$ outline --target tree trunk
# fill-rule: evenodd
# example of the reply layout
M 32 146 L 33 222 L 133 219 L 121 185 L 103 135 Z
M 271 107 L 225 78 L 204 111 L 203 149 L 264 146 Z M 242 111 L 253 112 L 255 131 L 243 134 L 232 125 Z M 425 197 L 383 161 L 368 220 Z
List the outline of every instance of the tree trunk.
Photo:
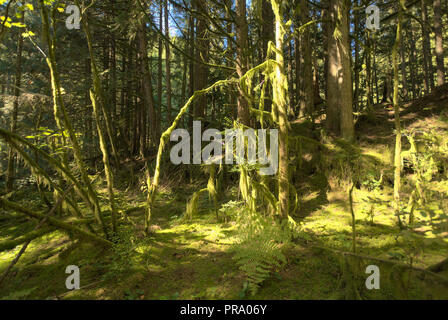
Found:
M 275 78 L 273 84 L 273 107 L 277 109 L 279 126 L 279 158 L 278 175 L 279 197 L 278 212 L 281 219 L 287 219 L 289 214 L 289 167 L 288 136 L 288 127 L 287 108 L 288 86 L 287 79 L 285 75 L 283 51 L 284 37 L 286 32 L 284 23 L 282 21 L 283 17 L 282 0 L 271 0 L 272 7 L 275 17 L 275 42 L 277 50 L 276 55 Z
M 409 97 L 408 96 L 408 90 L 407 77 L 406 64 L 405 47 L 402 43 L 400 46 L 400 48 L 401 64 L 400 64 L 402 79 L 402 93 L 404 101 L 407 101 Z
M 197 17 L 196 38 L 196 51 L 195 56 L 196 60 L 208 63 L 208 59 L 209 41 L 207 38 L 207 21 L 202 17 Z M 195 63 L 194 80 L 194 91 L 201 90 L 207 87 L 208 77 L 208 67 L 199 63 Z M 206 113 L 207 97 L 204 95 L 197 99 L 197 101 L 194 106 L 194 115 L 195 119 L 204 119 Z M 193 3 L 194 7 L 200 12 L 207 12 L 207 5 L 205 0 L 194 0 Z
M 422 27 L 422 35 L 423 57 L 424 65 L 423 65 L 425 81 L 424 84 L 425 94 L 428 94 L 434 87 L 433 66 L 432 62 L 432 58 L 430 46 L 430 37 L 428 29 L 428 15 L 425 0 L 421 0 L 421 11 L 423 24 Z
M 355 54 L 354 67 L 354 83 L 355 87 L 354 96 L 354 107 L 355 111 L 360 111 L 359 104 L 359 96 L 360 74 L 360 70 L 363 66 L 360 66 L 360 47 L 359 40 L 360 34 L 359 30 L 360 28 L 359 13 L 354 13 L 354 50 Z M 355 5 L 359 7 L 359 0 L 356 0 Z
M 341 114 L 340 123 L 342 139 L 343 138 L 348 141 L 354 141 L 355 137 L 353 115 L 353 91 L 352 82 L 351 59 L 351 52 L 349 28 L 350 23 L 349 19 L 350 5 L 350 1 L 346 0 L 339 0 L 341 15 L 340 27 L 341 29 L 341 38 L 338 42 L 339 51 L 340 51 L 342 73 L 339 81 L 341 85 L 340 84 L 341 97 L 340 101 L 341 105 L 340 110 Z
M 326 14 L 328 21 L 326 22 L 327 38 L 327 70 L 326 93 L 327 104 L 326 117 L 326 128 L 331 134 L 338 135 L 340 134 L 340 116 L 339 109 L 340 93 L 339 86 L 340 60 L 341 60 L 336 38 L 335 40 L 334 34 L 338 9 L 338 1 L 328 1 L 328 6 Z
M 157 131 L 158 135 L 161 131 L 163 118 L 162 117 L 163 112 L 162 109 L 162 100 L 163 72 L 162 60 L 163 52 L 163 44 L 161 35 L 159 35 L 158 48 L 158 62 L 157 67 L 158 71 L 157 80 L 157 97 L 158 101 L 157 116 L 157 123 L 158 129 Z M 162 1 L 160 1 L 159 10 L 159 29 L 162 33 L 163 25 L 163 10 Z
M 11 116 L 11 132 L 15 133 L 17 128 L 18 106 L 19 100 L 21 83 L 22 71 L 22 60 L 23 42 L 23 38 L 21 30 L 19 29 L 18 35 L 16 56 L 16 60 L 15 64 L 16 66 L 14 86 L 14 95 L 13 108 Z M 15 168 L 16 154 L 10 146 L 8 156 L 8 161 L 6 181 L 6 191 L 10 193 L 13 189 L 14 180 L 15 176 Z M 24 21 L 24 13 L 22 13 L 22 17 L 19 19 L 22 24 Z
M 172 102 L 171 93 L 171 86 L 170 51 L 170 46 L 167 40 L 165 44 L 165 57 L 166 79 L 166 88 L 167 110 L 167 125 L 169 126 L 171 123 Z M 168 10 L 168 0 L 165 0 L 164 5 L 165 21 L 165 35 L 167 39 L 170 39 L 169 25 Z
M 247 46 L 247 42 L 248 28 L 246 18 L 246 0 L 236 0 L 236 39 L 237 45 L 236 50 L 237 54 L 236 59 L 236 67 L 237 73 L 240 78 L 247 72 L 247 54 L 246 50 Z M 244 95 L 243 89 L 238 85 L 238 90 L 239 92 L 237 100 L 238 120 L 243 124 L 250 127 L 250 116 L 248 103 Z
M 439 86 L 445 84 L 445 73 L 444 62 L 443 39 L 443 31 L 441 15 L 441 0 L 434 0 L 433 4 L 434 14 L 434 19 L 435 41 L 435 47 L 437 67 L 437 83 Z
M 312 63 L 311 56 L 310 33 L 308 26 L 301 35 L 300 44 L 300 55 L 301 75 L 303 75 L 303 81 L 301 81 L 300 108 L 300 114 L 306 114 L 310 117 L 314 111 L 314 93 L 313 82 Z M 308 4 L 306 0 L 300 0 L 300 21 L 302 25 L 306 24 L 310 21 L 309 10 Z
M 394 74 L 394 81 L 393 100 L 395 119 L 395 124 L 396 140 L 395 145 L 394 168 L 394 211 L 397 218 L 399 227 L 402 227 L 400 216 L 401 211 L 400 206 L 401 173 L 401 165 L 402 161 L 401 154 L 402 145 L 401 140 L 400 109 L 398 98 L 399 89 L 398 54 L 398 50 L 400 50 L 401 42 L 403 8 L 405 4 L 405 0 L 399 0 L 399 5 L 398 22 L 395 43 L 392 51 L 392 55 Z
M 157 120 L 154 100 L 153 93 L 152 76 L 150 71 L 148 58 L 147 53 L 147 42 L 145 28 L 146 30 L 146 25 L 143 21 L 140 25 L 138 32 L 138 56 L 141 63 L 142 73 L 141 82 L 143 93 L 144 110 L 148 110 L 149 114 L 149 124 L 150 128 L 151 140 L 152 145 L 157 145 L 158 141 L 160 137 L 157 128 Z
M 55 39 L 51 37 L 48 13 L 43 0 L 39 0 L 42 22 L 43 36 L 48 48 L 48 52 L 47 63 L 50 69 L 52 92 L 55 120 L 59 130 L 62 132 L 66 130 L 73 149 L 74 158 L 80 173 L 82 179 L 87 189 L 89 197 L 90 203 L 93 207 L 94 215 L 97 221 L 101 227 L 106 237 L 108 237 L 108 232 L 107 227 L 104 222 L 103 217 L 99 203 L 98 197 L 94 189 L 88 176 L 78 140 L 70 120 L 69 119 L 62 97 L 59 74 L 57 67 L 55 53 Z M 54 21 L 52 21 L 52 27 L 54 27 Z M 79 6 L 78 0 L 77 5 Z

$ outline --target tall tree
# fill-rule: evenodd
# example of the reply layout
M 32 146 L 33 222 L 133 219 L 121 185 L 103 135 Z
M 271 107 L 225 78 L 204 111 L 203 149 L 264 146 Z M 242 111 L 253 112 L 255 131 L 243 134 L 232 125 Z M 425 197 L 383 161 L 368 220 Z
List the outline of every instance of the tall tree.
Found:
M 401 44 L 402 34 L 402 29 L 403 11 L 405 8 L 405 0 L 398 0 L 398 22 L 396 30 L 396 36 L 394 45 L 392 51 L 393 73 L 394 74 L 393 79 L 393 103 L 394 109 L 395 129 L 396 139 L 395 144 L 394 167 L 394 211 L 397 218 L 400 229 L 402 226 L 400 215 L 401 211 L 400 206 L 400 199 L 402 158 L 401 154 L 402 148 L 402 141 L 401 143 L 402 136 L 400 118 L 399 93 L 399 72 L 398 57 Z
M 204 63 L 207 63 L 209 59 L 209 40 L 207 36 L 207 21 L 204 16 L 204 13 L 207 13 L 207 2 L 204 0 L 193 0 L 193 7 L 200 13 L 197 19 L 195 46 L 196 46 L 195 59 L 198 61 L 203 63 L 195 63 L 194 78 L 194 91 L 200 90 L 206 88 L 208 81 L 208 67 Z M 196 119 L 200 118 L 204 118 L 206 113 L 207 97 L 204 95 L 198 98 L 194 106 L 194 115 Z
M 421 0 L 421 4 L 422 26 L 422 44 L 423 48 L 424 78 L 425 79 L 424 84 L 425 93 L 428 94 L 434 87 L 434 83 L 432 58 L 430 46 L 429 24 L 428 17 L 427 8 L 425 2 L 425 0 Z
M 166 78 L 166 82 L 167 116 L 167 124 L 170 125 L 171 123 L 172 102 L 171 74 L 171 66 L 170 61 L 171 55 L 169 42 L 167 40 L 165 43 L 165 58 Z M 165 37 L 169 40 L 170 38 L 169 12 L 168 5 L 168 0 L 164 0 L 164 7 Z
M 312 59 L 310 39 L 310 28 L 306 27 L 301 33 L 300 42 L 300 47 L 296 46 L 296 50 L 299 50 L 300 54 L 300 58 L 301 74 L 302 78 L 300 92 L 300 110 L 299 115 L 302 116 L 306 114 L 311 116 L 314 110 L 314 94 L 312 64 Z M 299 4 L 300 20 L 301 25 L 306 25 L 310 21 L 308 1 L 304 0 L 300 0 Z
M 441 0 L 434 0 L 433 4 L 434 16 L 434 21 L 435 43 L 435 48 L 437 68 L 437 82 L 439 86 L 445 84 L 445 72 L 444 61 L 443 38 L 443 33 L 441 13 Z
M 353 102 L 353 95 L 351 65 L 351 54 L 349 36 L 349 17 L 350 5 L 349 1 L 343 0 L 329 1 L 329 12 L 330 24 L 328 27 L 328 37 L 327 41 L 328 49 L 327 94 L 327 129 L 334 134 L 340 135 L 348 141 L 354 141 Z
M 289 163 L 288 132 L 289 123 L 288 122 L 287 111 L 288 105 L 287 101 L 288 93 L 288 85 L 287 78 L 285 74 L 285 67 L 283 54 L 284 44 L 284 39 L 286 32 L 285 24 L 283 22 L 283 2 L 280 0 L 271 0 L 272 7 L 275 18 L 275 35 L 276 55 L 275 76 L 273 84 L 273 106 L 276 110 L 278 115 L 279 131 L 279 164 L 278 175 L 279 195 L 278 208 L 279 216 L 283 219 L 287 219 L 289 212 Z
M 143 90 L 143 94 L 144 108 L 149 111 L 149 125 L 150 127 L 151 143 L 156 146 L 160 137 L 160 133 L 158 130 L 156 111 L 153 93 L 152 77 L 148 59 L 147 52 L 146 24 L 142 21 L 139 26 L 137 35 L 138 39 L 138 56 L 141 63 L 142 73 L 141 81 L 141 85 Z
M 237 54 L 236 57 L 236 67 L 237 73 L 240 78 L 247 72 L 247 54 L 246 49 L 248 45 L 247 38 L 248 32 L 248 28 L 246 18 L 246 0 L 236 0 L 236 39 L 237 45 L 236 50 Z M 237 100 L 238 120 L 243 124 L 249 127 L 250 123 L 250 116 L 248 103 L 245 97 L 241 86 L 238 86 L 239 94 Z
M 13 109 L 11 115 L 11 132 L 15 134 L 17 127 L 17 122 L 19 103 L 19 99 L 21 87 L 22 69 L 22 62 L 23 40 L 21 29 L 18 29 L 18 35 L 15 66 L 16 68 L 15 72 L 14 87 L 14 94 Z M 15 168 L 16 154 L 10 146 L 8 157 L 8 161 L 6 181 L 6 192 L 12 192 L 13 188 L 15 173 Z M 23 11 L 21 14 L 20 22 L 23 23 L 25 14 Z

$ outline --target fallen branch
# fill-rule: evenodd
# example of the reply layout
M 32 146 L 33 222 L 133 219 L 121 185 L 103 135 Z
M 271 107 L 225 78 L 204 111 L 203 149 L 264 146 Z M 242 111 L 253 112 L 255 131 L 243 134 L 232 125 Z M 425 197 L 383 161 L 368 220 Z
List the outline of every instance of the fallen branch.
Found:
M 429 266 L 426 270 L 436 273 L 441 272 L 448 269 L 448 258 L 447 258 L 442 261 L 433 265 Z
M 64 192 L 53 207 L 48 213 L 47 215 L 44 215 L 44 217 L 38 224 L 34 229 L 36 231 L 38 230 L 57 209 L 62 203 L 65 198 L 69 192 L 73 187 L 73 185 L 72 185 Z M 29 239 L 22 247 L 21 249 L 14 259 L 6 269 L 0 278 L 0 284 L 4 281 L 12 268 L 19 260 L 33 239 Z
M 24 235 L 17 238 L 11 240 L 7 240 L 0 242 L 0 252 L 10 250 L 23 243 L 34 240 L 35 239 L 43 236 L 46 234 L 53 232 L 56 229 L 53 227 L 45 227 L 47 228 L 43 228 L 36 230 L 34 230 Z
M 51 217 L 47 217 L 47 223 L 60 229 L 61 229 L 85 239 L 93 241 L 105 246 L 109 247 L 113 245 L 110 241 L 83 230 L 77 227 L 61 221 L 57 219 Z M 44 214 L 30 210 L 21 206 L 16 203 L 11 202 L 4 199 L 0 197 L 0 204 L 6 208 L 20 212 L 25 214 L 33 218 L 42 219 L 46 217 Z
M 317 245 L 310 244 L 310 246 L 320 249 L 330 251 L 333 253 L 345 256 L 350 256 L 362 259 L 367 260 L 375 261 L 387 264 L 396 266 L 400 268 L 418 271 L 424 274 L 426 274 L 436 278 L 448 286 L 448 279 L 430 270 L 401 263 L 390 260 L 383 259 L 366 255 L 357 254 L 350 252 L 346 252 Z

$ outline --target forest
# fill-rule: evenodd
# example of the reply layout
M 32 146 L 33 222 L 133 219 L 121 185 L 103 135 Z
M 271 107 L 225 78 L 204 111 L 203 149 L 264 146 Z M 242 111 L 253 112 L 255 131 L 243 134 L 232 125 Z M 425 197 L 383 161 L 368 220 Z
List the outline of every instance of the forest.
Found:
M 448 300 L 448 71 L 448 0 L 0 0 L 0 300 Z

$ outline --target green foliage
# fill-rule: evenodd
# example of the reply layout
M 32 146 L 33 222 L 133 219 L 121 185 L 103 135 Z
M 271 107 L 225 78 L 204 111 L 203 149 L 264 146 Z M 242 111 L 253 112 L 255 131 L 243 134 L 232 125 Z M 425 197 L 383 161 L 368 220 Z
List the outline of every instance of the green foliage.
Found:
M 130 227 L 123 227 L 113 238 L 114 246 L 113 244 L 112 250 L 111 261 L 107 264 L 106 269 L 103 278 L 106 280 L 116 279 L 120 280 L 131 270 L 134 263 L 135 259 L 138 254 L 137 250 L 142 243 L 142 239 L 136 237 L 135 231 Z
M 247 282 L 245 286 L 250 293 L 255 294 L 258 290 L 263 281 L 269 278 L 274 270 L 279 270 L 286 262 L 286 258 L 281 249 L 291 240 L 291 232 L 288 227 L 287 223 L 280 224 L 270 217 L 265 217 L 259 213 L 246 210 L 242 210 L 239 215 L 238 220 L 238 241 L 232 246 L 231 250 L 234 254 L 233 258 L 236 262 L 240 269 L 245 274 Z
M 409 202 L 404 211 L 405 213 L 409 214 L 409 224 L 417 226 L 425 225 L 428 222 L 422 221 L 418 222 L 414 221 L 414 214 L 419 213 L 423 218 L 428 217 L 432 226 L 440 232 L 447 228 L 447 217 L 445 213 L 447 192 L 446 185 L 446 175 L 448 164 L 448 137 L 433 130 L 429 131 L 422 131 L 410 130 L 406 135 L 410 143 L 410 150 L 403 152 L 403 159 L 413 171 L 415 174 L 408 179 L 412 189 L 412 193 L 410 197 Z
M 198 207 L 199 197 L 201 193 L 208 191 L 207 187 L 194 193 L 187 203 L 186 208 L 185 214 L 185 218 L 190 221 L 193 217 L 194 213 L 195 213 L 198 211 Z
M 224 203 L 218 211 L 219 217 L 221 217 L 224 222 L 233 221 L 237 219 L 239 213 L 242 209 L 241 210 L 243 202 L 239 201 L 233 201 L 233 200 L 226 203 Z

